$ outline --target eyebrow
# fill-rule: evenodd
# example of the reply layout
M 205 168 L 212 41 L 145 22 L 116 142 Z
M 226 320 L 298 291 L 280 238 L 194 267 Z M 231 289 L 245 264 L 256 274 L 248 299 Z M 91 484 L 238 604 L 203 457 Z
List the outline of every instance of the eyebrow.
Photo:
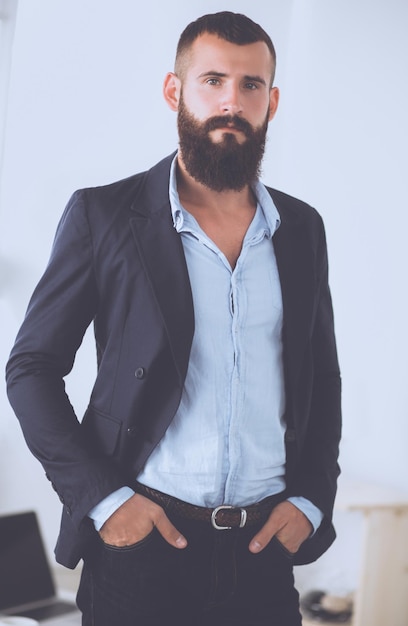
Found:
M 207 71 L 202 73 L 197 77 L 199 78 L 210 77 L 216 77 L 223 78 L 228 77 L 228 74 L 216 71 Z M 261 77 L 257 75 L 252 76 L 250 75 L 246 75 L 243 77 L 245 81 L 251 82 L 255 82 L 266 86 L 266 81 Z

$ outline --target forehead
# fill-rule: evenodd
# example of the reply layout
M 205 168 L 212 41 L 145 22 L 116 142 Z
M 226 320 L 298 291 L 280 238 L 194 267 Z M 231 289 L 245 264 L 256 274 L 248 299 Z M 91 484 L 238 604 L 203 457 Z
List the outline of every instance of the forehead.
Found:
M 239 45 L 229 42 L 213 34 L 205 33 L 195 40 L 191 47 L 186 60 L 186 74 L 193 77 L 198 76 L 202 73 L 212 71 L 245 76 L 258 75 L 264 77 L 268 81 L 273 70 L 273 62 L 271 54 L 265 42 L 261 41 L 249 44 Z

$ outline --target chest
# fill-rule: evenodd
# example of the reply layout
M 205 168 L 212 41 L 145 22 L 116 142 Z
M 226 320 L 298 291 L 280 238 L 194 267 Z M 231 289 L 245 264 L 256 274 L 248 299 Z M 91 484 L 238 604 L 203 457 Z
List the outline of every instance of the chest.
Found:
M 255 210 L 250 206 L 247 210 L 238 212 L 234 214 L 227 214 L 207 212 L 192 212 L 200 227 L 207 236 L 225 256 L 232 269 L 234 269 L 241 252 L 246 234 L 255 214 Z
M 244 328 L 246 333 L 250 333 L 253 329 L 266 328 L 268 333 L 274 333 L 282 320 L 282 300 L 279 274 L 273 244 L 270 238 L 259 236 L 245 240 L 237 258 L 236 267 L 232 269 L 224 253 L 213 241 L 206 237 L 200 238 L 184 232 L 182 240 L 192 292 L 196 322 L 196 328 L 205 329 L 208 334 L 214 334 L 214 328 L 224 328 L 228 335 Z
M 232 269 L 234 269 L 241 252 L 245 236 L 250 222 L 246 223 L 237 224 L 231 221 L 223 226 L 211 223 L 205 225 L 204 231 L 207 235 L 215 244 L 220 251 L 224 254 Z

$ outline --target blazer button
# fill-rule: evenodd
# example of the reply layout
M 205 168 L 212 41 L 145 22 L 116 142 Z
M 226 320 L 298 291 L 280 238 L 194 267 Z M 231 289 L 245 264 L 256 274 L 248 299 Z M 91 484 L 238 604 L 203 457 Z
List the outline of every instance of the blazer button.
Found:
M 132 438 L 136 436 L 137 432 L 135 427 L 129 427 L 127 430 L 127 435 Z
M 145 376 L 146 372 L 145 368 L 142 367 L 138 367 L 135 371 L 135 377 L 138 379 L 143 379 Z
M 290 443 L 296 441 L 296 433 L 294 429 L 288 428 L 285 434 L 285 441 Z

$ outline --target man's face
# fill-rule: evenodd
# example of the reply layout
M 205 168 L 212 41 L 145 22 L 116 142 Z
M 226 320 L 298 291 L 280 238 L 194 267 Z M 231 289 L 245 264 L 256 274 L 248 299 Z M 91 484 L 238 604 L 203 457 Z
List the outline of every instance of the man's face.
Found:
M 241 189 L 257 177 L 263 154 L 268 123 L 276 111 L 278 100 L 278 90 L 270 87 L 272 71 L 272 59 L 266 44 L 262 42 L 241 46 L 236 45 L 209 34 L 204 34 L 195 41 L 184 61 L 180 79 L 173 75 L 176 106 L 169 103 L 178 113 L 178 122 L 181 156 L 187 170 L 196 180 L 218 191 L 226 189 Z

